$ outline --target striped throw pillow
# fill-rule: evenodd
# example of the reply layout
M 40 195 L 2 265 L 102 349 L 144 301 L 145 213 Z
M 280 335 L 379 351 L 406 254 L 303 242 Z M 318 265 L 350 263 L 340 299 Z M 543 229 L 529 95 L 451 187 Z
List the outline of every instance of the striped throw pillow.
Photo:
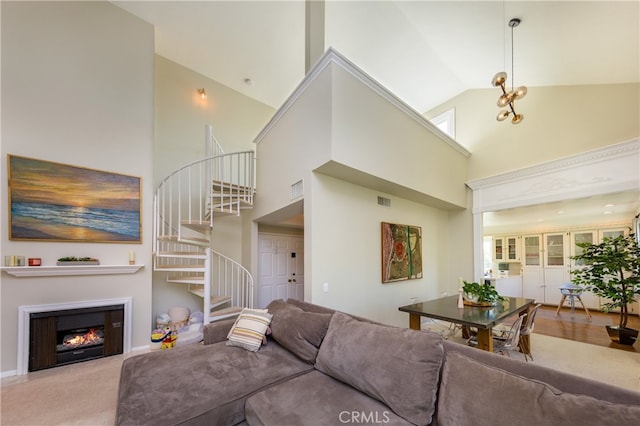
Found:
M 227 345 L 240 347 L 254 352 L 259 350 L 263 341 L 264 336 L 271 321 L 272 315 L 265 310 L 261 310 L 244 308 L 236 320 L 227 337 Z

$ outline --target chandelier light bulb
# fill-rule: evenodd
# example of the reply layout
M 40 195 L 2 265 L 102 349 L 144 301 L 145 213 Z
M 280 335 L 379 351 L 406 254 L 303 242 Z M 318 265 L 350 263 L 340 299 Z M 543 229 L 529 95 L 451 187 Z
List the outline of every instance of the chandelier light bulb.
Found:
M 514 92 L 515 99 L 520 99 L 524 97 L 527 93 L 527 88 L 524 86 L 519 86 Z
M 514 124 L 518 124 L 519 123 L 523 120 L 524 116 L 523 114 L 515 114 L 512 119 L 512 123 Z
M 506 94 L 504 94 L 500 96 L 497 102 L 497 106 L 502 108 L 503 107 L 507 106 L 510 102 L 509 96 Z
M 492 80 L 492 85 L 495 87 L 499 87 L 505 84 L 507 77 L 507 73 L 505 72 L 500 72 L 495 74 Z
M 497 121 L 503 121 L 508 118 L 508 117 L 510 113 L 508 110 L 503 110 L 496 116 Z

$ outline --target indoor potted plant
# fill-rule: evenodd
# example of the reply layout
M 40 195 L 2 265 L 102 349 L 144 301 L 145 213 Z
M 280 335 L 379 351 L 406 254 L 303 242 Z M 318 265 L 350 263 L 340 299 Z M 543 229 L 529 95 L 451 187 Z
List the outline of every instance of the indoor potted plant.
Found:
M 471 282 L 463 281 L 464 284 L 462 288 L 465 303 L 473 305 L 486 306 L 492 306 L 497 302 L 503 300 L 503 297 L 498 294 L 495 288 L 489 284 L 482 284 L 475 282 Z
M 571 258 L 582 261 L 585 266 L 572 272 L 574 283 L 591 292 L 608 300 L 600 306 L 602 311 L 608 312 L 616 308 L 620 308 L 619 326 L 607 326 L 607 331 L 612 341 L 623 344 L 631 345 L 637 340 L 638 330 L 627 327 L 628 315 L 628 304 L 634 301 L 635 296 L 640 294 L 640 247 L 634 234 L 612 238 L 604 238 L 600 244 L 578 243 L 577 245 L 583 249 L 582 253 Z

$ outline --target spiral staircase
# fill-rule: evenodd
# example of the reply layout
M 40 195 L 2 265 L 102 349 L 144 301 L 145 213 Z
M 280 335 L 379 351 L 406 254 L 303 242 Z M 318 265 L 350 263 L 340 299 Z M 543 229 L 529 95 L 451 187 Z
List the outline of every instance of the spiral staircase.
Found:
M 255 155 L 253 151 L 247 151 L 225 154 L 211 133 L 211 126 L 206 126 L 207 151 L 214 154 L 179 168 L 161 182 L 154 195 L 154 216 L 153 269 L 166 273 L 167 282 L 185 286 L 186 290 L 203 299 L 204 324 L 236 316 L 244 307 L 253 307 L 253 277 L 240 263 L 212 249 L 215 221 L 220 217 L 232 215 L 239 216 L 242 210 L 252 208 L 255 189 Z

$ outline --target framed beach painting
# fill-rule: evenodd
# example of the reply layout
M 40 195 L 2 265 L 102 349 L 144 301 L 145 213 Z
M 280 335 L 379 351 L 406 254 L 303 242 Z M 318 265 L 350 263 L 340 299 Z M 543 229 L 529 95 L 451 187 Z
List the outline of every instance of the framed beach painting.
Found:
M 423 276 L 422 263 L 422 241 L 421 228 L 422 227 L 382 222 L 382 282 L 385 283 L 397 281 L 422 278 Z
M 141 243 L 141 179 L 137 177 L 96 170 L 30 158 L 8 155 L 9 187 L 9 238 L 13 240 L 87 242 Z

